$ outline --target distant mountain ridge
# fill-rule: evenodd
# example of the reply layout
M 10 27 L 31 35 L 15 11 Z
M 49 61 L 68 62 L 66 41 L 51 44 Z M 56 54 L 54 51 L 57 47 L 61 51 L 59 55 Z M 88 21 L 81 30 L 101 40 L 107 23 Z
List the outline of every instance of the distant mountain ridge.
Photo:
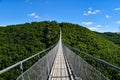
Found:
M 95 32 L 98 34 L 99 34 L 104 37 L 118 45 L 120 45 L 120 33 L 118 32 L 115 33 L 111 32 L 107 32 L 101 33 Z

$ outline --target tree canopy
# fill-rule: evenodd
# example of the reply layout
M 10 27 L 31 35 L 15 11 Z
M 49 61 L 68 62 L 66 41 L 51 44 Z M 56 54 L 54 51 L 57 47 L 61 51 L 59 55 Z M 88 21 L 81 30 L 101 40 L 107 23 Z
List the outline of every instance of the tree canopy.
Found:
M 59 38 L 59 31 L 61 26 L 62 32 L 62 39 L 64 43 L 87 53 L 92 55 L 96 57 L 104 60 L 112 64 L 120 67 L 120 43 L 120 36 L 119 34 L 107 33 L 100 33 L 91 31 L 88 29 L 82 26 L 76 24 L 68 23 L 58 23 L 55 21 L 44 21 L 40 22 L 36 22 L 28 23 L 23 24 L 11 25 L 4 27 L 0 27 L 0 70 L 1 70 L 16 63 L 17 62 L 26 58 L 34 54 L 57 43 Z M 15 80 L 17 76 L 18 78 L 19 72 L 18 67 L 16 67 L 16 69 L 9 72 L 4 73 L 0 78 L 0 80 Z M 107 76 L 112 80 L 120 80 L 120 73 L 117 72 L 107 67 L 105 71 L 103 73 Z M 35 59 L 23 64 L 25 65 L 24 70 L 24 71 L 33 64 L 33 63 L 37 60 Z M 85 60 L 95 67 L 97 69 L 98 69 L 98 65 L 95 62 L 88 58 L 85 58 Z

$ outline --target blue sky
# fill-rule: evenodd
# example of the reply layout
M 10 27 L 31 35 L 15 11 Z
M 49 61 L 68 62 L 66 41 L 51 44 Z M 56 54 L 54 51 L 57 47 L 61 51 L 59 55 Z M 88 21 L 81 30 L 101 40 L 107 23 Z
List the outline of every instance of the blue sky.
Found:
M 18 24 L 35 21 L 51 20 L 55 20 L 58 22 L 68 22 L 78 24 L 86 27 L 94 31 L 105 32 L 119 32 L 120 30 L 120 0 L 0 0 L 0 26 L 12 25 L 13 24 Z

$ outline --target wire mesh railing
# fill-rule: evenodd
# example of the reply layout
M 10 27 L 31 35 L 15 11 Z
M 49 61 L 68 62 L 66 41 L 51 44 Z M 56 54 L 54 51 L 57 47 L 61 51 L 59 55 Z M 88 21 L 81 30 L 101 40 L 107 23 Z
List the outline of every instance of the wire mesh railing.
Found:
M 71 50 L 63 44 L 63 52 L 64 52 L 70 66 L 72 72 L 74 76 L 74 79 L 77 80 L 110 80 L 107 78 L 100 72 L 94 68 L 92 67 L 94 66 L 92 66 L 83 59 L 76 54 Z
M 58 43 L 52 50 L 48 52 L 49 53 L 44 52 L 46 55 L 40 59 L 31 67 L 17 78 L 17 80 L 47 80 L 48 76 L 49 78 L 50 71 L 52 67 L 54 59 L 56 55 L 58 48 Z
M 20 71 L 21 75 L 16 79 L 19 80 L 45 80 L 49 75 L 52 65 L 53 62 L 58 49 L 58 43 L 56 46 L 52 46 L 49 48 L 45 49 L 42 51 L 38 53 L 23 60 L 17 63 L 2 70 L 0 70 L 0 75 L 4 74 L 9 71 L 11 71 L 11 70 L 16 68 L 16 67 L 20 66 Z M 33 60 L 31 59 L 35 58 L 38 57 L 39 58 L 37 62 L 33 65 L 32 64 L 32 68 L 31 66 L 27 71 L 23 72 L 23 70 L 25 66 L 23 64 L 30 60 Z M 42 57 L 41 56 L 41 55 L 46 55 Z

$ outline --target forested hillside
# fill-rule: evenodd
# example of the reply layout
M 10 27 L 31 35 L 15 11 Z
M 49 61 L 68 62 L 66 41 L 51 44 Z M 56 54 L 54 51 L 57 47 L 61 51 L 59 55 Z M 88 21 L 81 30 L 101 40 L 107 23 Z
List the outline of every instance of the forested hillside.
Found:
M 46 21 L 42 22 L 35 22 L 22 24 L 16 25 L 12 25 L 5 27 L 0 27 L 0 70 L 2 70 L 2 69 L 12 65 L 19 61 L 31 56 L 32 55 L 37 53 L 38 52 L 51 46 L 58 42 L 59 36 L 59 23 L 58 25 L 55 21 L 49 22 L 50 21 Z M 14 70 L 9 72 L 7 72 L 0 77 L 0 80 L 14 80 L 18 75 L 16 74 L 20 73 L 19 69 L 19 65 L 18 68 L 18 70 Z M 34 62 L 36 61 L 34 60 L 31 61 L 24 64 L 25 65 L 24 70 Z
M 112 64 L 120 67 L 120 47 L 118 42 L 120 37 L 118 36 L 114 38 L 111 39 L 110 37 L 107 37 L 98 33 L 91 31 L 90 30 L 86 28 L 76 24 L 66 23 L 58 23 L 55 21 L 45 21 L 41 22 L 36 22 L 21 24 L 16 25 L 12 25 L 5 27 L 0 27 L 0 70 L 9 66 L 32 55 L 37 53 L 38 52 L 51 46 L 58 42 L 59 36 L 59 31 L 61 26 L 62 32 L 62 38 L 64 43 L 87 53 L 92 55 L 96 57 L 104 60 Z M 19 67 L 17 67 L 16 70 L 12 70 L 11 72 L 7 72 L 3 74 L 0 78 L 0 80 L 14 80 L 19 74 Z M 106 69 L 105 72 L 102 72 L 112 80 L 120 80 L 120 73 L 117 72 L 108 68 L 104 68 Z M 24 69 L 25 70 L 30 66 L 37 60 L 35 59 L 23 65 L 25 66 Z M 88 59 L 86 59 L 87 61 L 97 69 L 98 67 L 95 62 Z
M 78 49 L 87 53 L 96 57 L 104 60 L 112 64 L 120 67 L 120 46 L 115 44 L 113 41 L 111 41 L 104 37 L 99 35 L 94 32 L 93 32 L 86 28 L 78 25 L 76 24 L 66 23 L 62 23 L 61 25 L 63 33 L 63 42 L 66 44 Z M 103 73 L 112 80 L 120 80 L 120 72 L 115 71 L 110 68 L 109 68 L 105 66 L 105 71 Z M 94 60 L 90 61 L 92 60 L 88 58 L 87 59 L 85 58 L 90 64 L 94 66 L 98 69 L 99 66 L 100 68 L 100 65 L 97 65 Z

